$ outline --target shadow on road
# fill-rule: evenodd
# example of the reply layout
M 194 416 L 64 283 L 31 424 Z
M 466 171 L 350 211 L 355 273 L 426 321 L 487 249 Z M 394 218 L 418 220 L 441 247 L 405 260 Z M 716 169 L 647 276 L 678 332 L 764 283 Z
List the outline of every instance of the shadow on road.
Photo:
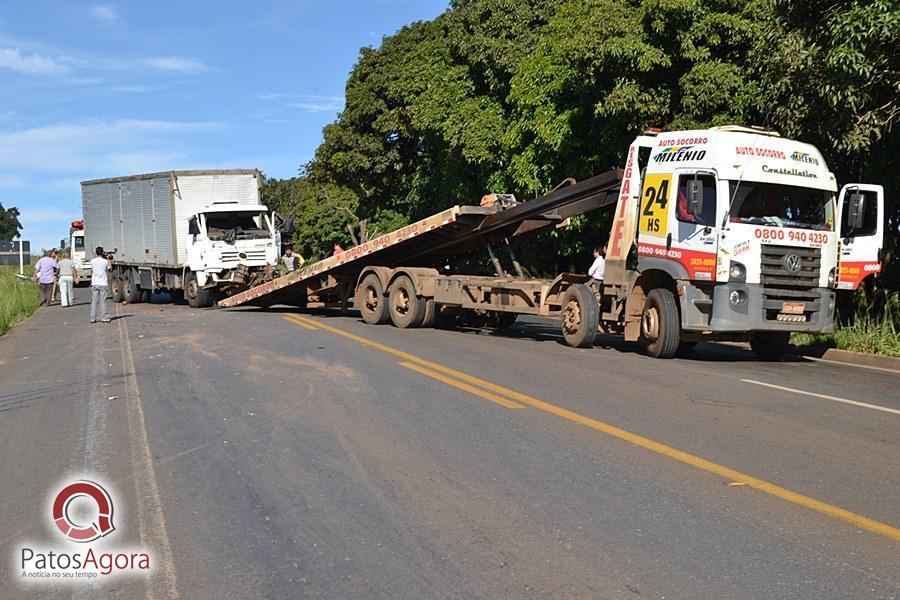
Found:
M 566 346 L 557 322 L 518 321 L 506 329 L 496 329 L 462 325 L 438 320 L 434 329 L 479 335 L 490 335 L 515 340 L 542 342 L 552 342 Z M 689 361 L 733 363 L 750 362 L 761 362 L 748 347 L 732 343 L 700 342 L 692 349 L 679 351 L 675 358 Z M 352 309 L 343 314 L 339 309 L 329 308 L 314 308 L 306 310 L 294 307 L 280 305 L 271 308 L 251 307 L 240 307 L 233 309 L 248 313 L 267 313 L 308 315 L 328 319 L 349 317 L 361 322 L 359 311 Z M 594 347 L 612 350 L 625 354 L 644 355 L 642 344 L 638 342 L 626 342 L 621 335 L 598 334 L 594 343 Z M 779 362 L 800 363 L 812 362 L 805 358 L 795 355 L 785 355 Z

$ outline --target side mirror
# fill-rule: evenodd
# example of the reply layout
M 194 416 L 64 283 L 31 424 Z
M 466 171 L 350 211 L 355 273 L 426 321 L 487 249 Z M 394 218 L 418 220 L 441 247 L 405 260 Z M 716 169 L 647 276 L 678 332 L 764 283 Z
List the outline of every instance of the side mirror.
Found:
M 699 179 L 692 179 L 687 181 L 687 188 L 688 212 L 694 217 L 699 219 L 703 212 L 704 193 L 703 192 L 703 182 Z
M 861 230 L 865 224 L 865 195 L 858 191 L 850 194 L 847 211 L 848 227 L 851 232 Z

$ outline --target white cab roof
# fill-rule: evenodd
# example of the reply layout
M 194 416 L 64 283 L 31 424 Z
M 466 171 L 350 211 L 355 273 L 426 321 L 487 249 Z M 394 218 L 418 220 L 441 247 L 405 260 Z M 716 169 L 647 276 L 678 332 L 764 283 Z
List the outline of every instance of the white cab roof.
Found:
M 659 133 L 654 139 L 647 167 L 647 173 L 672 173 L 679 169 L 702 169 L 715 171 L 720 179 L 769 182 L 785 185 L 806 187 L 836 191 L 836 182 L 819 150 L 812 145 L 780 137 L 778 133 L 735 126 L 706 129 Z

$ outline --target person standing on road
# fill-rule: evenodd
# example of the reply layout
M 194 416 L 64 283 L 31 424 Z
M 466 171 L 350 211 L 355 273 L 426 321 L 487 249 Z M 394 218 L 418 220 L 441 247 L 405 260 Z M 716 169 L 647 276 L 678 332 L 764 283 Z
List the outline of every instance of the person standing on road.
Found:
M 106 301 L 108 286 L 108 274 L 111 269 L 111 264 L 104 256 L 104 252 L 103 248 L 98 246 L 96 249 L 96 256 L 90 262 L 92 271 L 91 286 L 91 323 L 96 323 L 98 318 L 103 323 L 111 322 L 107 315 L 107 310 Z
M 587 273 L 593 278 L 593 282 L 601 293 L 603 289 L 602 286 L 605 273 L 605 260 L 606 246 L 605 246 L 595 248 L 593 252 L 594 261 Z
M 61 306 L 66 307 L 71 307 L 74 303 L 73 288 L 79 281 L 79 277 L 73 262 L 69 256 L 68 250 L 63 255 L 62 259 L 57 264 L 57 274 L 60 293 Z
M 56 295 L 58 284 L 58 274 L 55 269 L 54 276 L 55 282 L 51 289 L 51 293 L 50 304 L 54 304 L 56 301 Z M 50 254 L 51 258 L 58 263 L 59 257 L 57 250 L 53 249 Z
M 52 257 L 52 253 L 49 253 L 44 256 L 36 263 L 34 272 L 32 279 L 39 282 L 40 288 L 40 306 L 47 306 L 51 303 L 52 294 L 56 279 L 55 274 L 57 266 L 56 260 Z

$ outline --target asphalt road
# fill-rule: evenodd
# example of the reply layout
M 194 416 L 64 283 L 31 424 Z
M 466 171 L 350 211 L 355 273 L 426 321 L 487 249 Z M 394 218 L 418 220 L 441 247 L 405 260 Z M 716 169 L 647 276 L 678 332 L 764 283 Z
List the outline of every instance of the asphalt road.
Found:
M 757 362 L 745 348 L 709 344 L 671 362 L 646 358 L 632 345 L 605 337 L 594 349 L 578 350 L 561 345 L 555 322 L 531 319 L 499 334 L 478 330 L 402 330 L 364 325 L 356 316 L 248 310 L 198 310 L 165 304 L 117 306 L 112 324 L 87 325 L 87 306 L 44 309 L 0 339 L 0 576 L 2 597 L 308 598 L 900 598 L 900 373 L 799 359 L 776 363 Z M 17 577 L 16 551 L 23 543 L 56 539 L 47 505 L 60 482 L 88 474 L 109 483 L 115 492 L 118 530 L 103 543 L 147 547 L 155 554 L 153 577 L 104 580 L 95 588 L 24 585 Z

